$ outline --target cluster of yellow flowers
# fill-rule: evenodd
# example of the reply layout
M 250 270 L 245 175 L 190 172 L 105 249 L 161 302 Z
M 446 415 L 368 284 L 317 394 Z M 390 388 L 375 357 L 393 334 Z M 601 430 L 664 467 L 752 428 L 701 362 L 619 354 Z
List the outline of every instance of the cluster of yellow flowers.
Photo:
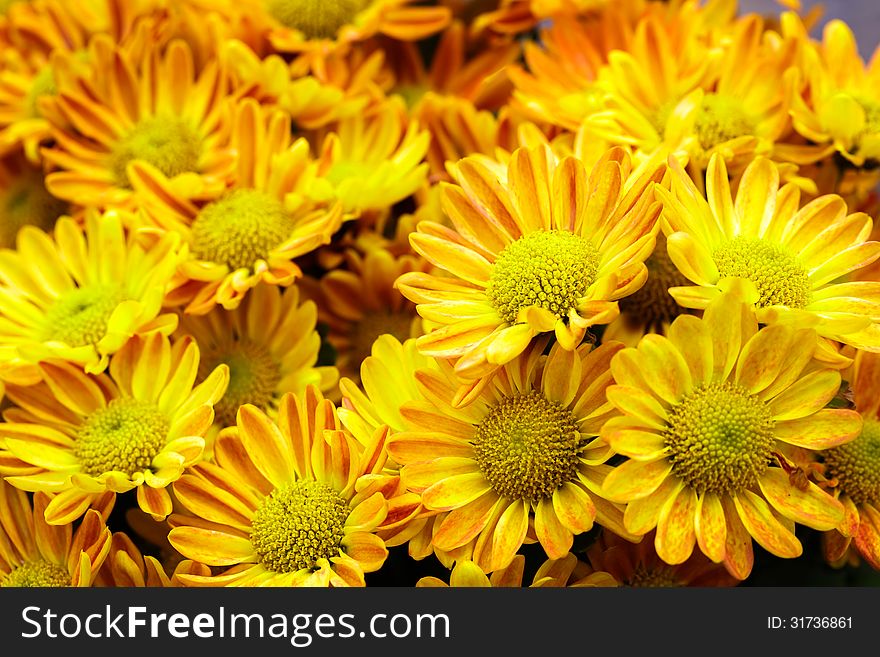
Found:
M 367 583 L 428 586 L 731 586 L 750 578 L 759 551 L 785 560 L 803 557 L 807 535 L 830 567 L 880 566 L 880 242 L 872 240 L 880 179 L 880 53 L 866 65 L 848 26 L 788 3 L 771 16 L 741 13 L 734 0 L 3 0 L 0 14 L 0 586 L 363 586 Z M 412 582 L 393 572 L 403 555 Z

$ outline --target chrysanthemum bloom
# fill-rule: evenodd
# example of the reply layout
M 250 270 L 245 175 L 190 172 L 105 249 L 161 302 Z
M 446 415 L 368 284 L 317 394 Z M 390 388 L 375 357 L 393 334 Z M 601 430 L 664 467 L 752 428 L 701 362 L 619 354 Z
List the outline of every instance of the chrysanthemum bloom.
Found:
M 538 334 L 553 331 L 564 349 L 575 349 L 591 325 L 606 324 L 619 315 L 617 300 L 639 289 L 648 274 L 643 262 L 653 250 L 660 208 L 650 189 L 662 177 L 666 167 L 657 158 L 649 159 L 633 171 L 629 157 L 619 148 L 608 151 L 589 174 L 581 161 L 573 157 L 558 158 L 547 146 L 517 149 L 507 165 L 493 165 L 482 156 L 467 157 L 449 168 L 457 184 L 445 187 L 443 205 L 455 229 L 432 222 L 422 222 L 410 239 L 413 248 L 437 267 L 450 273 L 449 277 L 420 273 L 405 274 L 396 283 L 404 296 L 417 303 L 420 316 L 440 326 L 419 340 L 419 347 L 426 355 L 456 360 L 456 372 L 469 379 L 484 376 L 518 356 Z
M 844 559 L 851 547 L 875 569 L 880 569 L 880 355 L 861 351 L 855 355 L 852 385 L 856 410 L 862 414 L 863 430 L 855 440 L 820 453 L 820 457 L 824 470 L 824 476 L 832 487 L 828 489 L 843 503 L 846 514 L 844 523 L 838 531 L 830 531 L 823 535 L 823 551 L 827 560 L 833 563 Z
M 180 561 L 170 576 L 163 566 L 155 557 L 143 554 L 124 532 L 114 532 L 112 538 L 107 558 L 97 575 L 95 585 L 106 587 L 171 587 L 182 586 L 178 577 L 179 574 L 188 574 L 202 576 L 210 576 L 210 567 L 188 560 Z
M 327 340 L 336 351 L 336 365 L 343 375 L 358 380 L 361 363 L 370 355 L 373 344 L 380 335 L 389 334 L 401 341 L 421 335 L 421 319 L 416 312 L 414 304 L 405 299 L 394 286 L 396 279 L 406 272 L 428 270 L 428 265 L 419 256 L 405 255 L 396 258 L 384 249 L 372 249 L 362 255 L 350 248 L 345 254 L 348 269 L 337 268 L 327 273 L 317 282 L 318 320 L 329 328 Z
M 615 340 L 623 342 L 627 346 L 636 346 L 643 335 L 650 333 L 665 334 L 673 320 L 681 314 L 691 312 L 681 307 L 669 293 L 669 288 L 687 285 L 688 281 L 678 270 L 669 258 L 665 236 L 659 234 L 653 254 L 644 262 L 649 273 L 644 285 L 638 291 L 619 301 L 620 315 L 607 326 L 602 336 L 603 340 Z
M 613 143 L 633 144 L 640 152 L 650 153 L 659 146 L 687 156 L 689 169 L 696 178 L 704 171 L 710 157 L 717 153 L 723 157 L 732 171 L 738 173 L 757 154 L 772 156 L 775 142 L 783 141 L 790 130 L 786 86 L 794 83 L 794 77 L 784 75 L 790 61 L 785 54 L 762 43 L 763 23 L 759 15 L 751 14 L 739 20 L 732 28 L 729 43 L 712 49 L 697 35 L 673 34 L 653 18 L 640 25 L 631 52 L 615 52 L 609 58 L 609 65 L 601 74 L 601 86 L 608 93 L 603 101 L 605 109 L 586 119 L 592 131 Z M 688 52 L 687 58 L 677 53 Z
M 521 588 L 523 584 L 525 557 L 517 554 L 508 566 L 498 570 L 487 576 L 477 564 L 469 560 L 458 561 L 450 573 L 448 584 L 439 578 L 431 576 L 423 577 L 416 582 L 416 587 L 468 587 Z M 573 554 L 570 553 L 558 559 L 548 559 L 537 570 L 529 587 L 534 588 L 550 587 L 554 588 L 573 587 L 614 587 L 619 584 L 606 572 L 595 572 Z
M 591 566 L 598 571 L 606 571 L 623 586 L 632 587 L 711 587 L 736 586 L 741 581 L 729 574 L 724 565 L 715 563 L 700 552 L 694 552 L 683 564 L 669 565 L 658 556 L 654 546 L 654 532 L 648 533 L 640 543 L 632 543 L 609 532 L 604 532 L 589 549 L 586 554 Z
M 616 452 L 630 458 L 607 475 L 600 494 L 627 505 L 623 521 L 627 530 L 641 536 L 656 528 L 655 548 L 662 561 L 674 565 L 686 562 L 696 545 L 715 563 L 724 563 L 730 573 L 741 580 L 749 575 L 753 562 L 752 538 L 774 555 L 786 558 L 800 557 L 803 548 L 794 533 L 795 522 L 823 531 L 837 527 L 844 521 L 843 505 L 810 481 L 797 486 L 783 466 L 786 444 L 818 451 L 837 446 L 856 438 L 863 424 L 859 414 L 851 410 L 823 408 L 839 392 L 840 372 L 815 361 L 818 339 L 814 329 L 779 325 L 760 329 L 745 288 L 727 292 L 708 306 L 702 319 L 683 315 L 673 322 L 666 336 L 646 335 L 636 348 L 623 349 L 610 361 L 615 384 L 607 389 L 608 399 L 624 416 L 606 421 L 600 435 Z
M 13 156 L 0 161 L 0 248 L 14 248 L 18 231 L 25 225 L 31 225 L 48 232 L 52 230 L 58 218 L 68 212 L 68 204 L 52 196 L 45 187 L 44 175 L 41 169 L 32 165 L 21 156 Z
M 336 367 L 316 366 L 322 341 L 316 330 L 317 310 L 313 301 L 301 301 L 299 290 L 294 285 L 282 291 L 276 286 L 261 284 L 251 291 L 237 309 L 230 311 L 218 308 L 203 316 L 183 315 L 177 333 L 194 337 L 199 347 L 200 359 L 197 381 L 205 380 L 220 363 L 229 367 L 229 384 L 224 395 L 215 406 L 215 424 L 221 428 L 234 425 L 239 407 L 244 404 L 252 404 L 274 416 L 279 400 L 287 391 L 302 395 L 308 385 L 316 385 L 323 391 L 329 390 L 339 380 Z
M 880 242 L 869 241 L 873 223 L 869 216 L 860 212 L 848 214 L 846 204 L 838 195 L 824 195 L 801 207 L 799 191 L 791 182 L 780 188 L 777 167 L 766 158 L 758 158 L 745 169 L 734 200 L 722 156 L 714 155 L 706 172 L 706 196 L 702 195 L 677 162 L 671 160 L 672 192 L 656 188 L 664 203 L 663 217 L 668 226 L 668 254 L 678 270 L 696 285 L 670 288 L 670 293 L 683 307 L 702 309 L 719 296 L 727 278 L 747 278 L 757 290 L 756 308 L 759 323 L 782 323 L 814 327 L 820 336 L 868 350 L 880 351 L 880 282 L 839 282 L 844 276 L 880 259 Z
M 138 506 L 160 520 L 172 511 L 172 502 L 166 487 L 181 475 L 185 467 L 199 461 L 205 448 L 204 436 L 214 420 L 213 406 L 222 397 L 229 379 L 229 369 L 220 364 L 205 381 L 193 388 L 199 364 L 198 346 L 191 340 L 179 340 L 172 346 L 167 337 L 154 333 L 149 336 L 132 338 L 110 361 L 109 374 L 88 375 L 65 361 L 47 361 L 39 364 L 44 383 L 26 388 L 7 386 L 7 397 L 20 408 L 5 412 L 6 423 L 0 424 L 0 437 L 5 445 L 0 471 L 13 486 L 26 490 L 56 493 L 48 505 L 46 519 L 52 524 L 68 524 L 83 514 L 103 492 L 123 493 L 136 489 Z M 14 468 L 8 466 L 10 455 L 20 463 Z
M 523 543 L 538 540 L 550 559 L 563 557 L 571 548 L 574 536 L 592 529 L 594 521 L 624 534 L 621 509 L 600 495 L 603 479 L 612 468 L 605 463 L 614 453 L 598 435 L 603 423 L 616 413 L 605 397 L 605 390 L 612 382 L 608 362 L 624 345 L 610 342 L 592 350 L 588 344 L 571 351 L 555 344 L 547 357 L 542 356 L 543 339 L 501 369 L 462 409 L 453 406 L 458 384 L 448 366 L 439 373 L 421 372 L 418 381 L 424 400 L 406 404 L 400 409 L 409 429 L 389 437 L 389 454 L 401 467 L 401 478 L 410 490 L 421 493 L 425 509 L 450 513 L 436 526 L 432 541 L 441 549 L 452 550 L 476 539 L 472 559 L 487 573 L 508 565 Z
M 876 51 L 867 67 L 860 56 L 854 36 L 848 25 L 840 20 L 831 20 L 824 26 L 822 43 L 808 48 L 802 72 L 806 82 L 804 91 L 793 95 L 791 111 L 794 128 L 805 137 L 820 145 L 831 145 L 837 153 L 854 167 L 874 169 L 880 161 L 880 50 Z
M 387 516 L 388 502 L 384 494 L 397 488 L 396 478 L 380 476 L 385 460 L 385 431 L 375 432 L 371 445 L 361 446 L 339 423 L 334 405 L 310 385 L 303 396 L 288 394 L 281 398 L 277 423 L 251 404 L 240 407 L 234 434 L 226 433 L 216 446 L 214 464 L 205 463 L 195 466 L 173 486 L 177 498 L 194 516 L 173 515 L 169 540 L 183 556 L 211 566 L 230 567 L 212 577 L 178 575 L 185 584 L 208 586 L 365 586 L 364 574 L 379 570 L 387 557 L 387 548 L 375 532 Z
M 39 146 L 50 138 L 50 127 L 40 108 L 40 98 L 57 94 L 56 71 L 52 59 L 53 53 L 70 54 L 84 50 L 89 37 L 104 26 L 111 0 L 99 9 L 81 3 L 73 4 L 59 0 L 39 0 L 39 2 L 17 2 L 8 8 L 5 27 L 1 33 L 11 42 L 3 47 L 2 57 L 3 65 L 0 71 L 0 153 L 5 154 L 20 147 L 32 163 L 39 163 Z
M 368 112 L 340 121 L 321 143 L 317 175 L 326 188 L 324 192 L 329 198 L 338 199 L 346 212 L 367 215 L 386 212 L 391 206 L 413 194 L 425 184 L 429 165 L 423 162 L 430 140 L 429 133 L 421 129 L 415 121 L 409 120 L 400 98 L 392 98 L 379 104 Z M 365 221 L 375 218 L 366 216 L 361 219 Z
M 338 411 L 339 419 L 360 443 L 367 444 L 369 437 L 384 425 L 389 428 L 391 436 L 406 430 L 407 423 L 402 414 L 403 405 L 424 400 L 419 381 L 425 377 L 441 376 L 440 367 L 435 360 L 419 353 L 414 338 L 402 343 L 389 333 L 377 338 L 372 346 L 371 355 L 364 359 L 360 368 L 359 384 L 348 378 L 341 378 L 339 386 L 342 396 L 342 404 Z M 432 538 L 436 528 L 446 513 L 424 509 L 418 492 L 394 497 L 389 504 L 389 514 L 379 534 L 389 548 L 406 544 L 409 557 L 419 561 L 433 554 L 448 568 L 455 562 L 470 558 L 474 541 L 447 551 L 434 545 Z M 397 470 L 400 466 L 390 458 L 386 464 L 386 469 Z
M 218 304 L 229 310 L 236 308 L 250 289 L 261 283 L 286 286 L 303 275 L 294 259 L 328 242 L 341 224 L 343 216 L 339 205 L 311 201 L 307 195 L 314 181 L 316 164 L 309 157 L 309 144 L 304 138 L 291 143 L 290 117 L 280 110 L 261 107 L 254 99 L 247 99 L 236 105 L 233 113 L 231 142 L 237 154 L 237 165 L 231 176 L 235 186 L 206 193 L 201 188 L 184 185 L 148 162 L 134 162 L 129 169 L 132 183 L 149 222 L 166 232 L 178 233 L 188 245 L 188 257 L 178 268 L 166 301 L 167 305 L 184 305 L 187 313 L 205 314 Z
M 315 52 L 319 56 L 342 44 L 362 41 L 378 34 L 401 40 L 416 41 L 440 31 L 450 22 L 451 11 L 443 6 L 414 5 L 412 0 L 248 0 L 248 5 L 261 12 L 268 31 L 268 38 L 275 49 L 284 52 Z
M 88 512 L 74 533 L 71 525 L 57 526 L 48 525 L 43 515 L 50 497 L 44 493 L 35 493 L 32 507 L 27 495 L 0 480 L 0 568 L 0 587 L 89 587 L 110 551 L 111 535 L 100 513 L 94 509 Z
M 129 165 L 135 162 L 146 162 L 195 194 L 209 195 L 223 189 L 236 161 L 227 138 L 229 128 L 224 97 L 228 94 L 226 75 L 215 59 L 195 73 L 191 49 L 178 39 L 166 47 L 156 43 L 139 55 L 119 47 L 106 35 L 97 35 L 89 44 L 87 70 L 67 81 L 56 80 L 59 84 L 57 95 L 44 97 L 41 107 L 50 124 L 54 145 L 41 151 L 43 158 L 56 169 L 47 176 L 47 187 L 57 197 L 83 205 L 118 206 L 131 201 L 132 185 L 129 175 Z
M 59 358 L 81 365 L 89 372 L 100 372 L 106 368 L 108 356 L 117 351 L 133 334 L 171 333 L 177 325 L 177 315 L 161 312 L 167 286 L 177 265 L 179 238 L 171 234 L 156 238 L 131 231 L 125 234 L 124 224 L 132 222 L 131 214 L 112 210 L 102 215 L 95 211 L 87 211 L 84 230 L 70 216 L 58 219 L 53 237 L 32 226 L 26 226 L 18 233 L 16 250 L 0 250 L 0 342 L 16 346 L 22 359 L 32 363 L 45 358 Z

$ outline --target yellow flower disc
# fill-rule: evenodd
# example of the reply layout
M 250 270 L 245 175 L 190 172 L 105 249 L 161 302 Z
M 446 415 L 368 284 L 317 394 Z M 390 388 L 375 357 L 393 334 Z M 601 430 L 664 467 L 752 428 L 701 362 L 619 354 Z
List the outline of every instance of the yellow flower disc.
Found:
M 738 99 L 729 96 L 712 93 L 706 93 L 703 97 L 694 125 L 694 130 L 703 149 L 708 150 L 717 145 L 738 137 L 754 134 L 755 124 L 745 111 L 742 102 Z
M 854 440 L 824 452 L 824 459 L 829 475 L 839 481 L 840 490 L 858 504 L 866 503 L 873 504 L 880 502 L 880 421 L 865 419 L 861 435 Z
M 281 367 L 266 347 L 247 340 L 243 340 L 234 344 L 226 353 L 216 354 L 206 351 L 199 368 L 200 379 L 205 379 L 219 364 L 227 364 L 230 373 L 229 384 L 223 397 L 215 406 L 215 421 L 225 426 L 235 425 L 237 411 L 241 405 L 250 403 L 262 409 L 268 408 L 276 388 L 281 379 Z
M 756 305 L 761 308 L 773 305 L 781 305 L 791 308 L 803 308 L 809 303 L 811 286 L 807 271 L 804 267 L 794 256 L 778 246 L 759 238 L 736 237 L 715 251 L 713 257 L 718 269 L 720 278 L 731 277 L 746 278 L 754 284 L 759 294 L 759 299 Z
M 125 300 L 125 294 L 115 285 L 93 285 L 65 292 L 46 312 L 44 340 L 59 340 L 71 346 L 82 346 L 96 343 L 106 334 L 108 321 L 116 307 Z
M 28 561 L 16 567 L 12 571 L 0 578 L 0 587 L 69 587 L 71 580 L 68 571 L 55 564 L 42 560 Z
M 280 200 L 264 192 L 253 189 L 241 189 L 233 192 L 227 196 L 204 207 L 192 223 L 191 244 L 192 252 L 199 259 L 227 265 L 232 270 L 252 267 L 258 259 L 267 259 L 271 250 L 290 237 L 294 227 L 294 220 L 284 207 Z
M 92 413 L 79 429 L 75 446 L 75 453 L 85 473 L 96 476 L 113 471 L 122 472 L 130 476 L 149 467 L 155 457 L 165 444 L 170 424 L 168 419 L 152 404 L 131 398 L 118 398 L 111 401 L 107 406 Z
M 171 177 L 187 172 L 196 171 L 202 150 L 201 138 L 195 129 L 186 121 L 178 118 L 166 116 L 151 116 L 140 121 L 113 148 L 110 167 L 117 185 L 124 188 L 131 188 L 126 171 L 128 163 L 134 160 L 143 160 L 154 166 L 166 176 Z
M 371 0 L 267 0 L 266 5 L 267 11 L 277 20 L 288 28 L 300 30 L 309 38 L 332 38 L 343 25 L 353 23 L 356 15 L 370 4 Z
M 755 485 L 760 477 L 769 466 L 775 444 L 774 421 L 765 404 L 736 385 L 725 382 L 707 384 L 692 391 L 670 410 L 664 438 L 669 451 L 668 459 L 673 463 L 673 473 L 698 492 L 733 493 Z
M 570 310 L 574 309 L 594 281 L 599 268 L 600 255 L 598 249 L 589 240 L 570 232 L 561 230 L 530 232 L 504 248 L 498 256 L 492 271 L 487 291 L 488 298 L 504 320 L 510 323 L 516 322 L 519 311 L 530 306 L 539 306 L 550 311 L 559 318 L 565 318 Z
M 577 422 L 571 412 L 559 403 L 550 401 L 538 391 L 506 398 L 494 406 L 476 429 L 473 444 L 476 462 L 491 486 L 498 494 L 508 498 L 535 500 L 550 497 L 563 483 L 576 479 L 579 461 L 580 437 Z
M 255 513 L 252 521 L 251 542 L 262 564 L 268 569 L 277 573 L 286 573 L 314 567 L 319 559 L 327 559 L 338 555 L 340 544 L 344 536 L 344 526 L 350 510 L 345 500 L 329 484 L 313 481 L 297 481 L 275 490 L 264 499 Z

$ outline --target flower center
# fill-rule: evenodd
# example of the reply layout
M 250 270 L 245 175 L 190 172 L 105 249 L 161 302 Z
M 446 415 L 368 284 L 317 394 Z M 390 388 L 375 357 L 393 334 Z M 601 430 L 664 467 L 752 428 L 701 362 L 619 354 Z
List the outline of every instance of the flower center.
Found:
M 128 164 L 135 160 L 143 160 L 157 168 L 161 173 L 170 178 L 186 172 L 196 171 L 202 150 L 201 138 L 194 128 L 186 120 L 168 116 L 154 116 L 145 118 L 136 124 L 116 145 L 111 154 L 110 167 L 117 185 L 123 188 L 131 188 L 126 169 Z
M 550 401 L 537 391 L 506 398 L 494 406 L 486 417 L 476 428 L 473 445 L 478 465 L 492 487 L 499 495 L 513 499 L 527 499 L 533 501 L 550 497 L 563 483 L 576 479 L 581 440 L 577 422 L 572 414 L 559 403 Z
M 708 150 L 720 144 L 735 138 L 753 134 L 755 129 L 755 122 L 746 112 L 740 99 L 727 95 L 711 93 L 706 93 L 703 98 L 695 120 L 694 130 L 702 148 Z
M 775 423 L 765 404 L 736 385 L 726 382 L 706 384 L 686 395 L 669 413 L 668 423 L 663 435 L 669 451 L 668 459 L 673 463 L 673 473 L 698 492 L 732 493 L 753 486 L 769 466 L 775 442 L 774 429 Z
M 824 460 L 830 475 L 838 479 L 841 491 L 852 499 L 857 504 L 877 504 L 880 500 L 880 421 L 865 419 L 861 435 L 854 440 L 824 452 Z
M 28 167 L 22 167 L 9 186 L 0 191 L 0 248 L 14 248 L 16 236 L 22 226 L 33 225 L 47 232 L 52 229 L 57 218 L 66 212 L 68 208 L 67 204 L 51 195 L 46 188 L 41 171 Z
M 670 287 L 684 286 L 691 284 L 678 270 L 668 256 L 665 239 L 659 238 L 654 252 L 645 262 L 649 274 L 644 286 L 634 293 L 620 300 L 621 315 L 628 324 L 643 327 L 650 332 L 660 332 L 664 323 L 669 323 L 684 311 L 668 292 Z
M 627 585 L 631 587 L 650 588 L 657 588 L 680 587 L 681 585 L 678 579 L 675 575 L 675 570 L 670 567 L 659 567 L 650 569 L 646 568 L 643 564 L 639 563 L 635 568 L 633 574 L 627 581 Z
M 107 472 L 122 472 L 129 476 L 149 468 L 153 459 L 166 443 L 170 422 L 155 405 L 132 398 L 119 398 L 113 400 L 105 407 L 89 415 L 78 431 L 75 446 L 75 454 L 86 474 L 97 476 Z
M 272 250 L 290 237 L 294 229 L 295 220 L 285 209 L 280 200 L 264 192 L 253 189 L 235 190 L 227 196 L 207 205 L 199 213 L 191 227 L 191 242 L 192 252 L 198 259 L 225 264 L 232 270 L 253 267 L 257 260 L 266 260 Z
M 781 247 L 759 238 L 736 237 L 715 251 L 713 257 L 718 269 L 720 277 L 736 277 L 748 279 L 756 286 L 760 297 L 756 305 L 760 308 L 776 305 L 781 305 L 791 308 L 804 308 L 809 302 L 811 287 L 807 271 L 797 259 Z
M 113 312 L 127 297 L 118 287 L 110 285 L 93 285 L 68 291 L 46 311 L 46 323 L 43 336 L 45 340 L 57 340 L 74 347 L 95 344 L 105 336 L 108 322 Z
M 358 368 L 362 361 L 371 355 L 373 344 L 378 337 L 385 334 L 390 334 L 396 338 L 402 343 L 411 337 L 411 330 L 413 319 L 412 314 L 404 312 L 379 311 L 366 313 L 363 318 L 352 325 L 349 335 L 351 340 L 351 358 Z
M 553 313 L 563 320 L 585 294 L 597 275 L 600 259 L 599 251 L 589 240 L 568 231 L 551 230 L 531 232 L 505 247 L 498 256 L 492 271 L 487 291 L 488 298 L 503 319 L 509 323 L 515 323 L 520 310 L 533 306 L 539 306 Z
M 314 39 L 323 38 L 333 38 L 339 29 L 344 25 L 353 23 L 357 14 L 369 6 L 373 0 L 266 0 L 266 6 L 268 13 L 288 28 L 300 30 L 308 38 Z
M 24 562 L 15 568 L 11 572 L 0 578 L 0 587 L 66 587 L 70 586 L 71 580 L 68 571 L 55 564 L 42 560 Z
M 204 380 L 218 365 L 225 363 L 229 368 L 229 383 L 225 394 L 215 406 L 215 421 L 225 426 L 235 425 L 237 413 L 241 405 L 250 403 L 264 410 L 268 409 L 273 399 L 275 391 L 281 379 L 280 365 L 265 346 L 246 340 L 234 343 L 225 354 L 206 355 L 201 361 L 199 371 L 200 379 Z
M 297 481 L 277 489 L 264 499 L 254 515 L 252 523 L 251 542 L 261 562 L 268 570 L 279 573 L 285 573 L 314 568 L 318 559 L 328 559 L 339 554 L 340 544 L 344 536 L 344 526 L 350 510 L 345 500 L 330 486 L 324 483 L 312 481 Z
M 39 108 L 39 99 L 45 96 L 53 96 L 57 94 L 57 87 L 52 66 L 45 66 L 34 76 L 26 98 L 25 105 L 29 117 L 34 118 L 41 118 L 42 114 Z

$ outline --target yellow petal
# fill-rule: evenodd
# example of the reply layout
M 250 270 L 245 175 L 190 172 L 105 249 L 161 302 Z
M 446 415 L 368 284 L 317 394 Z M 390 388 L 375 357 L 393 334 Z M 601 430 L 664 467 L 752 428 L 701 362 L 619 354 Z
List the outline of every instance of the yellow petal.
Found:
M 186 526 L 188 527 L 176 527 L 169 532 L 168 541 L 182 554 L 186 557 L 213 566 L 227 566 L 242 563 L 255 563 L 258 559 L 249 540 L 242 537 L 213 530 Z
M 683 563 L 691 556 L 695 542 L 695 514 L 697 502 L 695 492 L 687 486 L 681 489 L 678 494 L 668 500 L 662 508 L 658 519 L 657 530 L 655 537 L 655 546 L 658 556 L 666 562 L 673 565 Z
M 838 528 L 844 520 L 844 508 L 842 503 L 810 481 L 805 489 L 793 485 L 787 473 L 779 468 L 769 468 L 761 477 L 758 482 L 760 488 L 765 497 L 775 509 L 785 517 L 817 530 L 824 531 Z
M 745 490 L 738 493 L 733 499 L 738 515 L 744 526 L 752 537 L 763 547 L 774 555 L 785 558 L 794 558 L 802 555 L 802 546 L 798 539 L 774 517 L 765 501 L 750 491 Z
M 845 409 L 824 409 L 812 415 L 800 419 L 777 422 L 775 429 L 775 434 L 778 439 L 793 445 L 814 450 L 829 449 L 849 441 L 858 436 L 862 429 L 862 418 L 857 412 Z

